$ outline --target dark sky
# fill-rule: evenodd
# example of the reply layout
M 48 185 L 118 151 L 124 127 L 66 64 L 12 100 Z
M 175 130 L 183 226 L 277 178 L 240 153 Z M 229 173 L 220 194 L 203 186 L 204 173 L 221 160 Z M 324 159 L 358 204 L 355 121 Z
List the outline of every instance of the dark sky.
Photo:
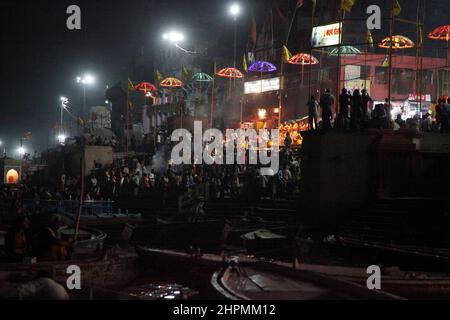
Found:
M 161 31 L 162 25 L 200 23 L 196 18 L 200 11 L 209 11 L 212 17 L 223 17 L 226 6 L 231 1 L 223 0 L 198 0 L 194 1 L 174 0 L 90 0 L 86 1 L 46 0 L 32 1 L 2 0 L 0 4 L 0 37 L 1 41 L 0 60 L 0 112 L 1 116 L 0 139 L 8 147 L 8 151 L 17 148 L 21 134 L 30 130 L 33 134 L 33 146 L 40 150 L 46 148 L 51 127 L 59 118 L 58 100 L 61 95 L 68 96 L 74 104 L 82 104 L 82 89 L 74 82 L 77 75 L 89 72 L 96 75 L 97 81 L 95 87 L 88 91 L 88 105 L 103 104 L 105 87 L 127 78 L 133 64 L 134 58 L 141 47 L 151 48 L 152 42 Z M 69 31 L 66 27 L 67 7 L 73 4 L 80 6 L 82 13 L 82 31 Z

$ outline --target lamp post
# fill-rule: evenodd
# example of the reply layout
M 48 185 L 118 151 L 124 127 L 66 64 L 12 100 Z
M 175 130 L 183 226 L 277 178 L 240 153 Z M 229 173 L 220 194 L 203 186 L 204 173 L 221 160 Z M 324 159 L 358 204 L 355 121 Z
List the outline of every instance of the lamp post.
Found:
M 174 45 L 175 45 L 175 47 L 188 54 L 197 54 L 197 52 L 188 50 L 180 46 L 180 43 L 184 41 L 186 39 L 185 38 L 184 34 L 178 31 L 176 31 L 172 30 L 163 34 L 162 38 L 166 41 Z
M 237 18 L 239 15 L 241 11 L 241 8 L 239 4 L 237 3 L 233 3 L 230 7 L 229 11 L 234 21 L 234 62 L 233 67 L 236 68 L 236 64 L 237 46 Z
M 86 107 L 87 102 L 86 101 L 87 97 L 87 93 L 86 91 L 88 86 L 93 85 L 95 82 L 95 77 L 89 74 L 87 74 L 81 77 L 80 76 L 76 78 L 76 80 L 78 84 L 82 85 L 83 89 L 83 108 L 82 113 L 84 114 Z

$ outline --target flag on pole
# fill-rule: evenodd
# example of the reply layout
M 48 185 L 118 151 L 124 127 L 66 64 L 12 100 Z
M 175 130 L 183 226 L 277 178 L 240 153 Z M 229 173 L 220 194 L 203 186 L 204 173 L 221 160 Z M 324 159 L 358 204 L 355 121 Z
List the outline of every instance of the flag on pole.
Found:
M 244 52 L 243 59 L 243 70 L 246 72 L 248 72 L 248 67 L 247 62 L 246 55 Z
M 155 78 L 157 82 L 161 82 L 162 80 L 162 76 L 159 70 L 157 68 Z
M 297 9 L 303 6 L 304 2 L 304 0 L 297 0 L 296 6 L 296 10 Z
M 186 67 L 183 67 L 182 70 L 182 76 L 185 80 L 189 78 L 189 72 Z
M 286 46 L 283 45 L 282 50 L 282 59 L 284 63 L 287 63 L 292 57 L 292 55 Z
M 130 79 L 128 77 L 128 89 L 129 91 L 133 91 L 134 89 L 134 85 Z
M 401 10 L 402 10 L 398 0 L 395 0 L 393 11 L 393 15 L 395 16 L 399 16 L 401 12 Z
M 368 28 L 367 30 L 367 41 L 368 45 L 372 48 L 374 47 L 374 43 L 371 31 Z
M 357 0 L 342 0 L 341 7 L 342 10 L 347 12 L 351 12 L 351 10 L 354 5 L 356 1 Z

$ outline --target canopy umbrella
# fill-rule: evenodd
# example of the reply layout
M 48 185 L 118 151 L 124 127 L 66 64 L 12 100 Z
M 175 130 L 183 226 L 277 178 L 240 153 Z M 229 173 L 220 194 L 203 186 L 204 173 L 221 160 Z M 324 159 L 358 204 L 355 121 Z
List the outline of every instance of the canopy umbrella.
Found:
M 248 71 L 253 72 L 259 72 L 261 75 L 261 90 L 263 85 L 262 83 L 263 73 L 268 72 L 266 73 L 277 71 L 277 69 L 275 65 L 267 61 L 257 61 L 251 65 L 248 69 Z
M 304 67 L 305 65 L 309 65 L 311 66 L 319 63 L 318 59 L 311 55 L 306 53 L 298 53 L 288 60 L 288 63 L 291 64 L 297 65 L 301 65 L 301 85 L 303 88 L 304 72 Z
M 446 42 L 446 61 L 448 60 L 449 52 L 450 31 L 450 25 L 445 25 L 438 27 L 431 32 L 430 32 L 428 36 L 430 39 L 437 40 L 445 40 Z
M 227 78 L 235 78 L 240 79 L 244 77 L 244 76 L 241 71 L 240 71 L 237 69 L 232 67 L 228 67 L 221 70 L 217 73 L 217 76 Z
M 209 75 L 205 73 L 201 72 L 194 74 L 192 78 L 192 81 L 199 82 L 212 82 L 213 80 L 213 78 Z
M 240 79 L 244 78 L 244 76 L 242 72 L 236 68 L 231 67 L 227 67 L 227 68 L 222 69 L 216 74 L 217 76 L 226 78 L 230 79 L 229 84 L 228 97 L 231 96 L 231 79 Z
M 343 46 L 341 47 L 332 49 L 330 53 L 331 56 L 352 56 L 357 55 L 361 53 L 361 51 L 355 47 L 351 46 Z
M 428 36 L 430 39 L 437 40 L 446 40 L 447 42 L 447 44 L 450 40 L 450 25 L 444 25 L 435 29 L 431 32 L 430 32 Z
M 267 61 L 257 61 L 251 65 L 248 69 L 249 71 L 254 72 L 262 72 L 260 73 L 267 72 L 272 72 L 277 71 L 277 69 L 275 65 Z
M 173 89 L 182 88 L 184 85 L 184 83 L 180 80 L 176 78 L 172 77 L 170 77 L 161 81 L 160 86 L 167 89 Z M 183 119 L 184 107 L 183 103 L 184 102 L 180 103 L 180 127 L 183 128 Z
M 146 94 L 149 92 L 154 92 L 158 90 L 156 86 L 148 82 L 143 82 L 135 86 L 134 87 L 135 90 L 142 91 Z
M 184 86 L 184 83 L 180 80 L 176 78 L 172 77 L 170 77 L 161 81 L 160 86 L 164 88 L 180 88 Z
M 393 37 L 392 35 L 392 40 L 391 42 L 391 37 L 388 37 L 382 40 L 378 47 L 388 49 L 392 47 L 392 49 L 404 49 L 413 48 L 415 45 L 413 41 L 407 37 L 400 35 L 394 35 Z

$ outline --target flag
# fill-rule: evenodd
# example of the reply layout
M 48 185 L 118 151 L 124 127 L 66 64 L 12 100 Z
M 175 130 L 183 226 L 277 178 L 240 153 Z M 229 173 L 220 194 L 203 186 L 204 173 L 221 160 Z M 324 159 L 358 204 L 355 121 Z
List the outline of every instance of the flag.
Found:
M 385 68 L 389 67 L 390 63 L 389 56 L 386 56 L 383 62 L 382 67 L 386 67 Z
M 367 41 L 368 45 L 372 48 L 374 47 L 374 43 L 371 31 L 368 28 L 367 30 Z
M 128 77 L 128 89 L 129 91 L 133 91 L 134 89 L 134 85 L 130 79 Z
M 393 11 L 393 15 L 395 16 L 399 16 L 401 12 L 401 10 L 402 10 L 398 0 L 395 0 Z
M 162 80 L 162 76 L 159 70 L 157 68 L 156 73 L 155 77 L 156 81 L 157 82 L 161 82 Z
M 314 15 L 316 11 L 317 0 L 312 0 L 312 14 Z
M 246 59 L 246 55 L 244 52 L 243 59 L 243 70 L 246 72 L 248 72 L 247 60 Z
M 297 9 L 303 6 L 304 2 L 304 0 L 297 0 L 296 6 L 296 10 Z
M 189 78 L 189 72 L 186 67 L 183 67 L 182 70 L 182 76 L 185 80 Z
M 217 73 L 217 63 L 215 59 L 214 62 L 214 67 L 213 65 L 214 71 L 213 70 L 215 76 Z
M 25 132 L 22 137 L 22 140 L 27 141 L 27 140 L 31 140 L 32 136 L 32 133 L 30 132 Z
M 342 10 L 347 12 L 351 12 L 351 10 L 354 5 L 356 1 L 357 0 L 342 0 L 341 7 Z
M 282 49 L 282 59 L 284 63 L 287 63 L 292 57 L 292 55 L 286 46 L 283 46 Z

